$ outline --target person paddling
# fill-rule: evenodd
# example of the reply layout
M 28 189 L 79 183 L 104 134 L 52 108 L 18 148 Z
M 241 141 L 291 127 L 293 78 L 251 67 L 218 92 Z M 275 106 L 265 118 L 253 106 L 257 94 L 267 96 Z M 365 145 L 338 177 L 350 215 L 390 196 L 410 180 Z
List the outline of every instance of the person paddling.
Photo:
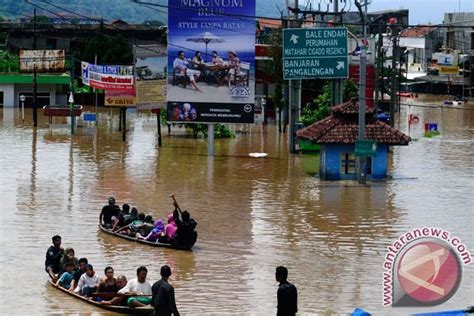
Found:
M 181 211 L 181 210 L 174 196 L 172 196 L 175 209 L 173 213 L 173 217 L 178 229 L 176 233 L 176 243 L 179 245 L 193 245 L 196 241 L 197 237 L 197 233 L 195 230 L 197 223 L 194 219 L 191 218 L 189 212 L 185 210 L 186 211 Z M 179 218 L 180 213 L 182 219 Z

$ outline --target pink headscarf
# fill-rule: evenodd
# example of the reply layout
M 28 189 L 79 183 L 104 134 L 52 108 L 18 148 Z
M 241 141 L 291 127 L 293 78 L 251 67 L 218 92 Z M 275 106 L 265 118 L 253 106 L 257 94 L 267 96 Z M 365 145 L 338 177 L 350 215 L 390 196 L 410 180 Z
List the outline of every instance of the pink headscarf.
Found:
M 174 214 L 170 214 L 168 217 L 168 223 L 165 228 L 165 233 L 170 239 L 174 239 L 176 234 L 177 228 L 177 226 L 174 220 L 173 215 Z

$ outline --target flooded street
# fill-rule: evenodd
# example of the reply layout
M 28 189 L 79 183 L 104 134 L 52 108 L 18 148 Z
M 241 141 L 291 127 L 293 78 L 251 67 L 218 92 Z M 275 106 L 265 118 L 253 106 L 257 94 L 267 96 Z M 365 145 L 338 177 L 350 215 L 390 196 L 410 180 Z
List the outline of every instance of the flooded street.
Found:
M 383 262 L 387 247 L 403 233 L 414 228 L 428 226 L 441 227 L 460 239 L 474 253 L 473 207 L 474 177 L 474 105 L 459 109 L 428 107 L 441 102 L 421 98 L 415 102 L 427 107 L 410 107 L 410 111 L 420 115 L 420 123 L 411 127 L 410 136 L 415 139 L 409 146 L 394 147 L 389 162 L 389 172 L 395 179 L 364 186 L 351 182 L 322 182 L 314 174 L 319 163 L 315 155 L 287 155 L 287 135 L 279 135 L 276 126 L 237 127 L 236 139 L 216 139 L 214 157 L 207 157 L 207 141 L 185 137 L 183 129 L 174 129 L 170 137 L 163 128 L 163 147 L 158 147 L 156 117 L 150 113 L 133 112 L 128 115 L 128 140 L 122 143 L 118 125 L 118 110 L 101 109 L 97 134 L 82 130 L 71 139 L 68 127 L 48 129 L 46 118 L 39 112 L 40 122 L 37 130 L 22 125 L 20 109 L 0 109 L 0 244 L 0 302 L 3 315 L 71 314 L 76 315 L 111 315 L 106 312 L 67 296 L 48 285 L 44 267 L 45 253 L 53 235 L 62 235 L 63 247 L 73 246 L 78 257 L 86 257 L 102 277 L 104 266 L 111 265 L 117 273 L 133 278 L 138 265 L 148 266 L 148 278 L 153 282 L 158 280 L 160 266 L 167 263 L 172 269 L 171 283 L 175 286 L 177 305 L 182 315 L 228 314 L 241 315 L 274 315 L 276 311 L 276 295 L 275 266 L 284 265 L 289 268 L 289 280 L 299 288 L 299 315 L 348 313 L 358 306 L 379 315 L 394 315 L 435 310 L 461 309 L 474 304 L 474 265 L 463 266 L 463 280 L 457 293 L 443 305 L 423 309 L 382 307 Z M 181 208 L 189 210 L 198 223 L 198 240 L 192 252 L 148 247 L 100 233 L 97 225 L 100 211 L 109 196 L 114 196 L 119 204 L 128 203 L 142 211 L 163 218 L 173 209 L 169 194 L 175 194 Z M 431 138 L 423 137 L 424 121 L 437 122 L 442 135 Z M 266 158 L 252 158 L 247 155 L 252 152 L 268 152 Z M 400 130 L 407 132 L 406 119 L 402 119 Z M 408 107 L 402 106 L 400 116 L 406 118 Z M 26 113 L 26 122 L 31 122 L 31 108 Z

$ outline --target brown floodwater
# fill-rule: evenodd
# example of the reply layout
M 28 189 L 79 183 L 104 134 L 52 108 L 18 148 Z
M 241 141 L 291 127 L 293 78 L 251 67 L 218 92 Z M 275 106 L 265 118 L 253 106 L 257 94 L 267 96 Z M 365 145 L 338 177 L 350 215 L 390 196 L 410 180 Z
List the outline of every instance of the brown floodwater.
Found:
M 132 278 L 139 264 L 149 267 L 148 279 L 158 281 L 160 265 L 168 264 L 173 272 L 171 281 L 175 288 L 178 307 L 183 315 L 273 315 L 276 311 L 275 266 L 282 265 L 289 267 L 289 278 L 298 288 L 300 314 L 347 314 L 358 306 L 379 315 L 391 315 L 434 310 L 460 309 L 474 303 L 474 265 L 463 267 L 463 279 L 457 293 L 443 305 L 424 309 L 382 307 L 382 266 L 387 247 L 401 234 L 416 227 L 429 226 L 442 227 L 458 237 L 474 253 L 473 213 L 474 171 L 474 105 L 462 109 L 411 106 L 410 111 L 420 115 L 421 122 L 411 128 L 411 135 L 415 140 L 408 146 L 394 148 L 389 161 L 389 171 L 394 180 L 361 186 L 353 182 L 324 182 L 315 177 L 319 159 L 312 155 L 288 155 L 286 135 L 280 135 L 274 126 L 236 126 L 236 138 L 215 140 L 215 157 L 208 157 L 206 140 L 188 138 L 183 129 L 174 128 L 170 137 L 163 128 L 163 147 L 158 147 L 155 116 L 150 113 L 128 113 L 128 140 L 122 143 L 118 125 L 118 110 L 100 109 L 98 132 L 90 126 L 81 129 L 71 138 L 68 128 L 59 119 L 51 130 L 41 112 L 39 128 L 31 128 L 31 110 L 27 110 L 24 125 L 18 109 L 0 109 L 0 269 L 0 302 L 3 315 L 111 315 L 106 312 L 67 296 L 50 287 L 44 268 L 45 252 L 55 234 L 61 235 L 64 247 L 73 246 L 78 257 L 86 257 L 101 276 L 106 265 L 114 266 L 116 273 Z M 147 213 L 163 218 L 173 209 L 169 194 L 175 194 L 182 208 L 189 210 L 198 223 L 198 242 L 191 252 L 149 247 L 129 242 L 101 233 L 97 227 L 99 212 L 109 196 L 115 196 L 119 204 L 128 203 Z M 432 138 L 423 138 L 423 121 L 437 122 L 442 135 Z M 440 99 L 421 98 L 410 102 L 427 106 L 440 103 Z M 266 158 L 252 158 L 247 155 L 252 152 L 268 152 Z M 401 119 L 400 130 L 407 132 L 406 119 Z M 401 117 L 406 117 L 408 106 L 402 106 Z

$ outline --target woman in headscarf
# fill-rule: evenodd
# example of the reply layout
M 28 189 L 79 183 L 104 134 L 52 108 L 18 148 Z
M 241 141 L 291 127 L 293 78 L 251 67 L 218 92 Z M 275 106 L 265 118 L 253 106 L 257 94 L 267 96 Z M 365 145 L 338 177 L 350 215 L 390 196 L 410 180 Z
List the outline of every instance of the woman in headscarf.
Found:
M 143 240 L 149 241 L 151 242 L 155 242 L 159 239 L 158 238 L 164 235 L 164 225 L 163 220 L 159 219 L 154 222 L 153 228 L 147 236 L 144 236 L 139 233 L 137 233 L 137 238 Z
M 64 270 L 65 265 L 67 262 L 71 262 L 74 266 L 74 270 L 80 269 L 79 268 L 79 264 L 78 260 L 75 256 L 75 252 L 73 248 L 69 247 L 65 249 L 64 254 L 60 261 L 60 263 L 61 275 Z
M 171 215 L 168 215 L 168 223 L 165 227 L 164 231 L 165 235 L 161 238 L 160 237 L 160 242 L 170 243 L 174 243 L 173 242 L 176 236 L 177 226 L 174 220 L 173 214 L 169 214 Z

